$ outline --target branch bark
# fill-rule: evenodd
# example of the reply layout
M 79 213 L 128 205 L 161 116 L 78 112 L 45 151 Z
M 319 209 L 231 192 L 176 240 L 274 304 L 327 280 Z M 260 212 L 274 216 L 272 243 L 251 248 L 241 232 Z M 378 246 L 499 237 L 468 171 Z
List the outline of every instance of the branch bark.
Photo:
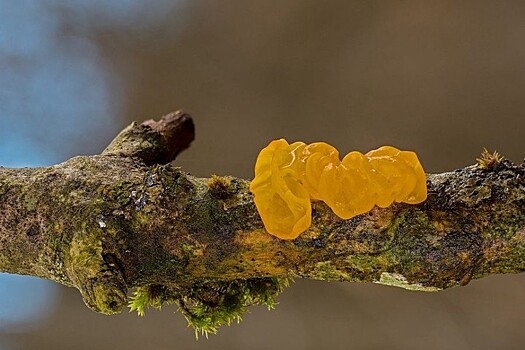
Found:
M 338 219 L 324 203 L 313 203 L 313 226 L 296 240 L 284 241 L 265 233 L 246 180 L 230 177 L 206 179 L 193 177 L 170 163 L 194 139 L 194 127 L 190 116 L 179 111 L 163 117 L 159 122 L 149 121 L 127 127 L 101 155 L 74 158 L 52 167 L 16 169 L 0 168 L 0 271 L 41 277 L 78 288 L 87 305 L 98 312 L 117 313 L 126 305 L 128 288 L 158 285 L 181 290 L 209 281 L 229 281 L 258 278 L 290 276 L 323 280 L 374 282 L 412 289 L 430 291 L 466 284 L 472 279 L 499 273 L 517 273 L 525 270 L 525 164 L 517 165 L 509 161 L 497 162 L 485 170 L 475 165 L 451 172 L 428 175 L 428 200 L 419 205 L 395 204 L 385 209 L 375 208 L 370 212 L 348 220 Z

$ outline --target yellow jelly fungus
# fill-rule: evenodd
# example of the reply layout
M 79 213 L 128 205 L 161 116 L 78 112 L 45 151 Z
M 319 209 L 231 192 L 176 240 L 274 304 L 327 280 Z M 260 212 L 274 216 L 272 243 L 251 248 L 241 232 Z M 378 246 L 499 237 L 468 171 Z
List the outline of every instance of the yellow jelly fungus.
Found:
M 329 144 L 318 142 L 307 145 L 301 141 L 290 144 L 283 139 L 273 141 L 259 153 L 255 167 L 255 177 L 250 186 L 256 206 L 266 229 L 271 234 L 282 239 L 294 239 L 311 226 L 311 200 L 320 200 L 326 203 L 337 216 L 346 219 L 368 212 L 375 206 L 385 208 L 396 202 L 415 204 L 423 202 L 427 198 L 426 178 L 425 173 L 415 153 L 408 151 L 401 151 L 391 146 L 384 146 L 365 154 L 355 151 L 348 153 L 341 161 L 337 150 Z

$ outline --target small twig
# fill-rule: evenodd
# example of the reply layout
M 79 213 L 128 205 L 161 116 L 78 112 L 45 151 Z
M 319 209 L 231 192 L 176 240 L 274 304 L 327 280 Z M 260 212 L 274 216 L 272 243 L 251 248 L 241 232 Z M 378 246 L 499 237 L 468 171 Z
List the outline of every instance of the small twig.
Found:
M 191 116 L 181 111 L 177 111 L 164 116 L 158 121 L 148 120 L 139 125 L 133 123 L 123 130 L 102 153 L 104 155 L 117 155 L 123 157 L 132 157 L 141 159 L 146 165 L 159 164 L 166 164 L 174 160 L 179 153 L 189 147 L 190 143 L 194 140 L 195 134 L 194 125 Z

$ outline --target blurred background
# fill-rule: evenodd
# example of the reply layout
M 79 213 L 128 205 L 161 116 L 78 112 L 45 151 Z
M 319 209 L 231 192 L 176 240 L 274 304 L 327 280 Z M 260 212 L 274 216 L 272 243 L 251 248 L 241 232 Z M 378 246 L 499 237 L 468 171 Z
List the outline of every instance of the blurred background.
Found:
M 442 172 L 472 164 L 483 148 L 496 149 L 515 162 L 521 162 L 525 153 L 525 1 L 299 1 L 101 0 L 0 0 L 0 165 L 12 167 L 53 165 L 76 155 L 98 154 L 127 123 L 161 116 L 180 107 L 194 116 L 198 138 L 176 162 L 194 175 L 228 174 L 251 179 L 255 156 L 270 140 L 283 137 L 291 141 L 327 141 L 344 153 L 353 150 L 365 151 L 386 144 L 417 151 L 427 172 Z M 525 275 L 492 276 L 463 287 L 432 294 L 417 293 L 379 285 L 298 281 L 280 297 L 280 304 L 274 312 L 254 307 L 241 324 L 220 328 L 219 335 L 197 341 L 181 315 L 169 306 L 160 312 L 151 310 L 142 318 L 126 313 L 111 317 L 95 314 L 84 305 L 78 291 L 34 278 L 0 274 L 0 350 L 41 349 L 521 349 L 525 343 Z

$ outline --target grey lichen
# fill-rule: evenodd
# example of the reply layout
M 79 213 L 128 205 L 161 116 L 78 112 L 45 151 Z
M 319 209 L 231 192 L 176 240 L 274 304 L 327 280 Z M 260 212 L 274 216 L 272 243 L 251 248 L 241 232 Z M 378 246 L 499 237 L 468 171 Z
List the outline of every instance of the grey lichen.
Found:
M 418 291 L 433 292 L 441 290 L 440 288 L 429 286 L 430 287 L 424 286 L 418 283 L 409 283 L 407 279 L 403 275 L 396 273 L 383 272 L 380 277 L 379 281 L 374 281 L 375 283 L 380 284 L 397 287 L 413 291 Z

